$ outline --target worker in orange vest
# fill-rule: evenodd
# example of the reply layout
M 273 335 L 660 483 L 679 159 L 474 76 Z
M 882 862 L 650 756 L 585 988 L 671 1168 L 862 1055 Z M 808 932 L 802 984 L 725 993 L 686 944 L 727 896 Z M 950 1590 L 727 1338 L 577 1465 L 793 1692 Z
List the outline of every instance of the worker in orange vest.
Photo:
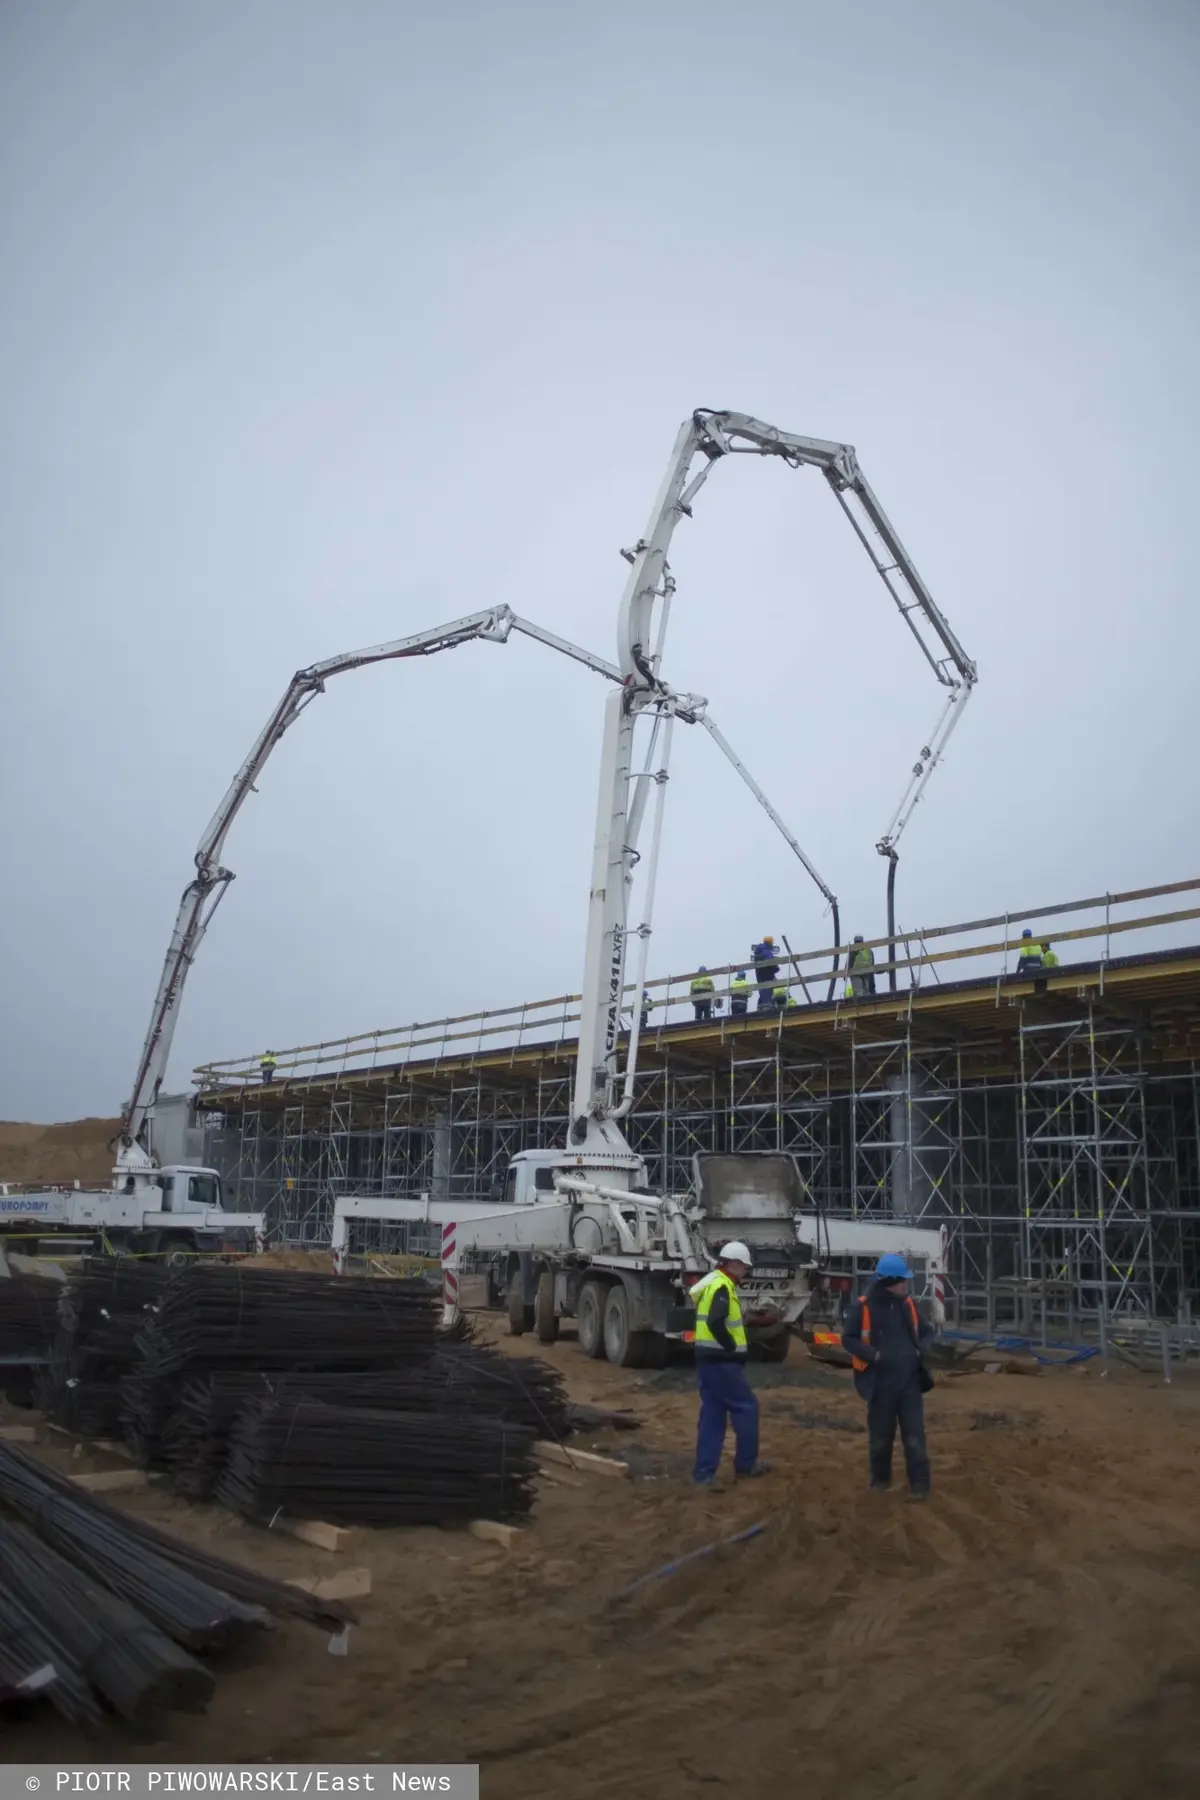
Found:
M 890 1488 L 895 1434 L 899 1425 L 911 1498 L 922 1501 L 929 1497 L 931 1476 L 924 1429 L 923 1394 L 934 1385 L 923 1360 L 923 1345 L 933 1333 L 920 1316 L 907 1288 L 912 1274 L 903 1255 L 888 1253 L 879 1258 L 869 1290 L 850 1309 L 841 1343 L 853 1360 L 855 1388 L 867 1404 L 870 1487 L 880 1489 Z

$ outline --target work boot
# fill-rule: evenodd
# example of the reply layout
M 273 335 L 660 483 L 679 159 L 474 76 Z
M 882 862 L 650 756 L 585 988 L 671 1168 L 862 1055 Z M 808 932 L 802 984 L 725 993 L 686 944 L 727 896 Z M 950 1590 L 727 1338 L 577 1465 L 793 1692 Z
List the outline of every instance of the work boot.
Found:
M 735 1477 L 740 1480 L 764 1476 L 772 1471 L 773 1465 L 767 1461 L 758 1461 L 748 1470 L 735 1470 Z
M 908 1497 L 910 1501 L 914 1503 L 927 1501 L 930 1497 L 930 1489 L 920 1489 L 911 1491 Z
M 872 1478 L 869 1483 L 869 1489 L 872 1491 L 889 1491 L 891 1487 L 891 1481 Z

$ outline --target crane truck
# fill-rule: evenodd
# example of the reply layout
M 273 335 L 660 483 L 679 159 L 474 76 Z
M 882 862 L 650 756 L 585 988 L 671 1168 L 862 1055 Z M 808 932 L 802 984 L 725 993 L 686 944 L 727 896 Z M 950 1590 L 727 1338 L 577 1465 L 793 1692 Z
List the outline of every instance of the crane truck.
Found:
M 977 674 L 864 478 L 852 446 L 788 434 L 741 413 L 697 411 L 681 428 L 645 534 L 624 554 L 630 565 L 618 619 L 618 685 L 606 701 L 573 1099 L 566 1145 L 521 1153 L 511 1160 L 502 1206 L 347 1197 L 335 1206 L 334 1263 L 344 1268 L 349 1227 L 354 1218 L 393 1221 L 415 1218 L 414 1205 L 442 1225 L 442 1265 L 447 1319 L 460 1308 L 460 1275 L 473 1264 L 486 1267 L 491 1291 L 506 1303 L 511 1331 L 553 1340 L 564 1317 L 574 1317 L 584 1352 L 631 1367 L 661 1360 L 672 1337 L 686 1341 L 692 1328 L 687 1290 L 712 1266 L 723 1238 L 748 1240 L 756 1259 L 743 1300 L 750 1335 L 764 1355 L 783 1357 L 799 1318 L 860 1258 L 893 1249 L 917 1256 L 927 1272 L 935 1319 L 941 1315 L 945 1233 L 901 1225 L 822 1219 L 809 1207 L 795 1159 L 784 1154 L 696 1157 L 692 1193 L 656 1196 L 647 1186 L 647 1169 L 620 1129 L 632 1106 L 672 731 L 676 720 L 704 723 L 776 823 L 836 913 L 836 899 L 708 717 L 706 700 L 674 692 L 661 675 L 665 633 L 675 586 L 666 557 L 673 534 L 714 465 L 738 453 L 778 458 L 791 468 L 814 466 L 824 475 L 946 693 L 936 728 L 914 764 L 899 806 L 877 847 L 888 859 L 891 896 L 897 843 L 969 699 Z M 654 795 L 628 1037 L 623 1034 L 630 898 L 644 813 Z M 644 762 L 635 774 L 635 732 L 643 717 L 651 724 Z
M 336 656 L 296 672 L 240 768 L 201 839 L 194 858 L 195 872 L 184 889 L 163 965 L 134 1082 L 118 1129 L 112 1185 L 106 1189 L 0 1184 L 0 1240 L 28 1250 L 90 1248 L 157 1256 L 176 1264 L 196 1254 L 262 1251 L 267 1224 L 263 1215 L 228 1208 L 218 1170 L 180 1164 L 161 1166 L 153 1150 L 152 1125 L 188 974 L 217 907 L 234 875 L 220 860 L 228 833 L 275 746 L 332 676 L 374 664 L 426 656 L 476 639 L 504 644 L 515 629 L 614 678 L 613 667 L 500 605 L 396 641 Z

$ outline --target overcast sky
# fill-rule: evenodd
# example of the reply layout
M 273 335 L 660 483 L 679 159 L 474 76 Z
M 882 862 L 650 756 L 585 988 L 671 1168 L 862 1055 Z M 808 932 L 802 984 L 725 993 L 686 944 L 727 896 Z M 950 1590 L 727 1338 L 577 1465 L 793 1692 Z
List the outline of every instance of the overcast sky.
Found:
M 211 812 L 295 667 L 499 602 L 612 658 L 625 546 L 642 532 L 680 421 L 698 406 L 725 407 L 856 446 L 863 469 L 981 673 L 978 694 L 903 843 L 899 915 L 910 927 L 1196 874 L 1196 555 L 1198 12 L 1185 0 L 815 5 L 806 0 L 427 3 L 398 0 L 9 0 L 0 10 L 0 599 L 3 609 L 0 1117 L 47 1120 L 115 1110 L 127 1093 L 179 895 Z M 604 687 L 598 678 L 516 639 L 342 677 L 284 740 L 231 835 L 224 860 L 238 872 L 191 977 L 167 1086 L 180 1089 L 198 1061 L 579 988 Z M 841 898 L 845 931 L 882 931 L 885 867 L 874 849 L 938 707 L 935 685 L 820 476 L 749 461 L 717 469 L 677 537 L 668 677 L 700 693 Z M 767 929 L 809 946 L 829 939 L 820 899 L 707 738 L 678 731 L 651 964 L 654 973 L 727 961 Z

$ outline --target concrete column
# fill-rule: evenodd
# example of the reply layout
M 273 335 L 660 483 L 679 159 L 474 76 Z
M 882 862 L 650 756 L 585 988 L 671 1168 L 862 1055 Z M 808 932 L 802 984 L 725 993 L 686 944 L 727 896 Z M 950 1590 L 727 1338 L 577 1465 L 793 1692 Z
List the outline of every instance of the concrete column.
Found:
M 910 1062 L 907 1076 L 890 1077 L 887 1084 L 891 1093 L 890 1136 L 893 1147 L 890 1186 L 891 1213 L 898 1219 L 932 1222 L 947 1211 L 949 1197 L 946 1191 L 949 1151 L 944 1134 L 932 1123 L 933 1095 L 928 1073 L 916 1062 Z
M 433 1148 L 431 1198 L 435 1201 L 448 1201 L 451 1197 L 451 1173 L 452 1163 L 451 1126 L 449 1114 L 436 1114 L 433 1126 Z

